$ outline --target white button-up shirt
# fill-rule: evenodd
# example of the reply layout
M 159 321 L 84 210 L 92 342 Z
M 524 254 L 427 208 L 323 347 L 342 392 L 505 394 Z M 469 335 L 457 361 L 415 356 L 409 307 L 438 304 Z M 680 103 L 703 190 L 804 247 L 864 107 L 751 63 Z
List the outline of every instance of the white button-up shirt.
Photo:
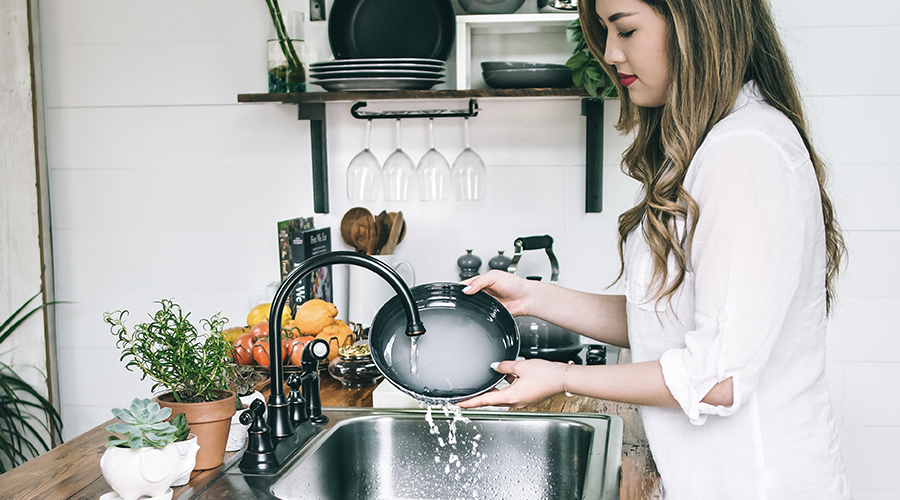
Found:
M 643 421 L 653 456 L 660 472 L 666 500 L 786 499 L 842 499 L 851 497 L 839 451 L 825 374 L 825 337 L 826 327 L 825 282 L 826 258 L 822 209 L 817 180 L 807 151 L 792 122 L 763 101 L 754 82 L 746 84 L 731 114 L 715 125 L 690 164 L 683 186 L 698 204 L 700 213 L 688 255 L 688 273 L 671 303 L 647 298 L 653 266 L 647 241 L 641 230 L 635 230 L 626 241 L 625 256 L 628 328 L 633 361 L 661 360 L 665 382 L 681 408 L 642 407 Z M 715 384 L 730 377 L 733 381 L 734 402 L 732 407 L 717 407 L 700 402 Z

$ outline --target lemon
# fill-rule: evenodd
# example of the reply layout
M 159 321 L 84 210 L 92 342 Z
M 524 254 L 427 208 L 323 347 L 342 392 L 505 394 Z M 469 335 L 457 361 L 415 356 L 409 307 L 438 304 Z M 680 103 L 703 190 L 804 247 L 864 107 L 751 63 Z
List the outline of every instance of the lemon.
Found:
M 247 325 L 251 327 L 263 321 L 268 321 L 271 309 L 271 303 L 264 303 L 256 306 L 249 312 L 247 319 Z M 282 312 L 282 326 L 284 326 L 292 319 L 290 309 L 285 305 Z
M 230 343 L 233 343 L 239 337 L 244 334 L 249 333 L 249 328 L 245 327 L 233 327 L 222 330 L 221 336 Z

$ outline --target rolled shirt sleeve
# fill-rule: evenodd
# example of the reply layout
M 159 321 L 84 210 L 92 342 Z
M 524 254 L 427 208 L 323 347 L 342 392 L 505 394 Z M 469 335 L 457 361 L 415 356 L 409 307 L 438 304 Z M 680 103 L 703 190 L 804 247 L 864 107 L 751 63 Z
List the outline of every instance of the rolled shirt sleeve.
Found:
M 699 214 L 689 253 L 689 269 L 694 275 L 694 329 L 686 333 L 683 348 L 669 349 L 660 357 L 665 383 L 692 423 L 703 424 L 709 414 L 727 416 L 736 413 L 752 394 L 784 323 L 787 310 L 800 281 L 804 241 L 802 225 L 810 223 L 800 207 L 796 169 L 812 167 L 808 159 L 792 165 L 786 153 L 773 140 L 762 134 L 740 132 L 716 138 L 698 151 L 684 184 L 699 207 Z M 713 406 L 700 402 L 713 386 L 730 377 L 733 382 L 733 406 Z

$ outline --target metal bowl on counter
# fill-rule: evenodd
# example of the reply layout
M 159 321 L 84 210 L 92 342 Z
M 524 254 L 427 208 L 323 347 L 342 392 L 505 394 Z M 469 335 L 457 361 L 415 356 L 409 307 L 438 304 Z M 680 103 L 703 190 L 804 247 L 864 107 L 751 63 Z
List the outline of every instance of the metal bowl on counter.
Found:
M 411 291 L 426 331 L 420 336 L 411 338 L 405 334 L 406 318 L 399 297 L 393 297 L 384 304 L 375 317 L 370 330 L 369 343 L 372 359 L 385 378 L 403 392 L 429 404 L 452 404 L 488 391 L 505 377 L 490 367 L 491 363 L 514 359 L 519 355 L 520 341 L 517 324 L 504 306 L 484 291 L 469 295 L 462 293 L 464 286 L 456 283 L 429 283 L 413 287 Z

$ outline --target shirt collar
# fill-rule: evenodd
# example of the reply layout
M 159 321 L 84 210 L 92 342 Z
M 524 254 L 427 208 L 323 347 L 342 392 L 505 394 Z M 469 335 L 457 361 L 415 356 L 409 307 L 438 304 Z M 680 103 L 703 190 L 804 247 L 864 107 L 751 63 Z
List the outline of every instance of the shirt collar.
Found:
M 733 112 L 751 103 L 765 101 L 755 81 L 751 80 L 744 84 L 738 95 L 731 112 Z

